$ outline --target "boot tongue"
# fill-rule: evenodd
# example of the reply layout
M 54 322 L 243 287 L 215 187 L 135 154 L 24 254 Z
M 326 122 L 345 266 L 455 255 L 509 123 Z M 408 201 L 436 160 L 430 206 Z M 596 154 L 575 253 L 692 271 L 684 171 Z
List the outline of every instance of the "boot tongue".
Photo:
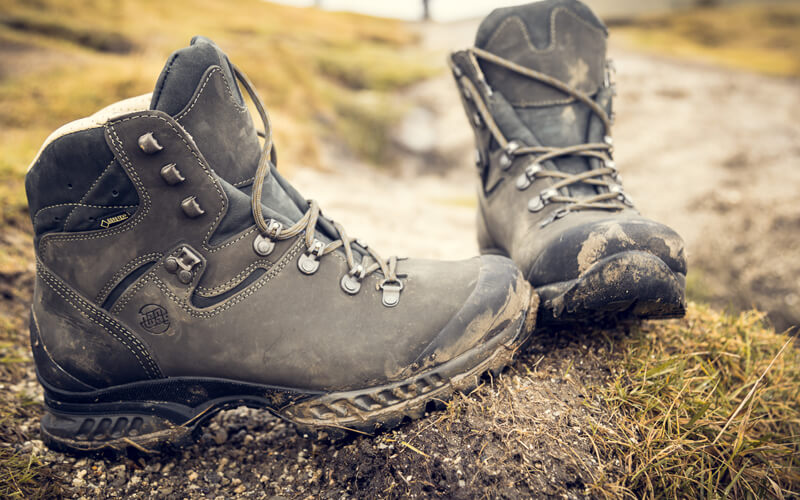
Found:
M 603 23 L 583 4 L 576 0 L 549 0 L 519 6 L 496 9 L 482 22 L 477 33 L 475 46 L 525 67 L 550 76 L 589 96 L 594 96 L 603 86 L 605 74 L 606 46 L 607 31 Z M 589 136 L 591 116 L 588 106 L 548 85 L 484 60 L 479 60 L 489 86 L 501 93 L 512 106 L 519 118 L 542 146 L 564 147 L 592 141 Z M 590 168 L 587 160 L 575 157 L 567 157 L 554 160 L 559 170 L 576 173 Z M 595 191 L 587 185 L 577 185 L 571 190 L 588 193 Z
M 249 196 L 261 152 L 261 144 L 251 117 L 235 79 L 232 65 L 223 51 L 209 39 L 196 35 L 190 45 L 173 53 L 168 60 L 158 79 L 151 102 L 151 109 L 162 111 L 172 116 L 187 130 L 214 171 L 226 182 L 241 189 Z M 271 174 L 265 181 L 262 203 L 279 218 L 287 222 L 294 222 L 302 217 L 302 212 L 297 203 L 282 187 Z

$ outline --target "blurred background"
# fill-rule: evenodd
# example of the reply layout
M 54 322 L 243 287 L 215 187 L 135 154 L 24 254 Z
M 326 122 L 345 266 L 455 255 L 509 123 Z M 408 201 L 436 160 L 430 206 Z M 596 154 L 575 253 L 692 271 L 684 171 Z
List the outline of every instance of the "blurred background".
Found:
M 328 214 L 386 253 L 460 259 L 477 253 L 473 223 L 475 205 L 471 134 L 445 63 L 447 51 L 470 45 L 480 19 L 493 8 L 514 2 L 447 0 L 376 2 L 367 0 L 201 1 L 0 0 L 0 285 L 15 289 L 32 275 L 33 263 L 23 181 L 25 170 L 46 136 L 55 128 L 123 98 L 150 92 L 167 56 L 199 33 L 213 38 L 252 79 L 272 113 L 282 169 L 306 196 L 318 199 Z M 643 213 L 675 227 L 688 241 L 690 257 L 689 298 L 731 309 L 761 308 L 780 331 L 800 322 L 800 114 L 800 3 L 711 0 L 587 1 L 610 26 L 610 56 L 616 60 L 619 95 L 614 133 L 618 160 L 628 190 Z

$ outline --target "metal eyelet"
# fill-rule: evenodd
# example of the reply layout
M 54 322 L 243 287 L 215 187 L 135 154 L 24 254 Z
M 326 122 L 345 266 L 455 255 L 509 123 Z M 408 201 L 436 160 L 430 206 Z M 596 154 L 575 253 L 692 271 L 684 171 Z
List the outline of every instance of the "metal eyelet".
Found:
M 399 303 L 400 293 L 404 287 L 403 283 L 399 280 L 388 280 L 384 279 L 379 285 L 379 287 L 382 291 L 382 304 L 387 307 L 394 307 Z
M 474 151 L 474 161 L 477 168 L 481 169 L 484 167 L 484 163 L 483 156 L 481 152 L 481 150 L 476 148 Z
M 552 222 L 565 216 L 570 213 L 570 210 L 566 208 L 559 208 L 551 213 L 550 216 L 545 219 L 541 222 L 540 227 L 544 227 Z
M 163 166 L 160 172 L 162 179 L 169 185 L 175 185 L 185 181 L 185 177 L 182 174 L 177 167 L 175 163 L 170 163 L 164 166 Z
M 472 120 L 475 127 L 479 128 L 483 128 L 483 122 L 481 117 L 479 113 L 475 111 L 472 115 Z
M 267 225 L 267 230 L 265 235 L 271 239 L 276 239 L 280 234 L 283 228 L 283 225 L 275 219 L 271 219 Z
M 612 170 L 611 177 L 617 181 L 621 183 L 621 177 L 617 169 L 615 161 L 609 159 L 603 161 L 603 168 L 607 168 Z
M 524 190 L 528 188 L 532 183 L 535 179 L 538 173 L 543 169 L 541 165 L 537 163 L 533 163 L 528 165 L 525 169 L 524 173 L 520 175 L 517 179 L 516 184 L 517 189 Z
M 179 281 L 184 284 L 189 284 L 192 280 L 194 276 L 193 269 L 202 262 L 201 258 L 195 253 L 187 247 L 181 247 L 177 256 L 173 255 L 166 258 L 164 262 L 165 268 L 168 272 L 177 276 Z
M 609 187 L 609 192 L 617 194 L 617 198 L 625 204 L 631 207 L 634 206 L 633 202 L 629 195 L 625 193 L 621 184 L 616 184 Z
M 205 214 L 205 212 L 200 206 L 195 196 L 190 196 L 181 201 L 180 205 L 183 211 L 187 217 L 192 218 L 196 218 L 201 216 Z
M 162 150 L 164 148 L 160 144 L 155 137 L 152 132 L 149 132 L 144 134 L 138 138 L 138 145 L 142 151 L 146 154 L 154 154 Z
M 508 143 L 504 149 L 504 152 L 501 156 L 499 160 L 500 166 L 503 170 L 507 170 L 513 163 L 513 158 L 515 151 L 521 147 L 521 144 L 517 141 L 512 140 Z
M 361 281 L 365 275 L 365 270 L 361 264 L 358 264 L 349 271 L 349 272 L 342 277 L 340 284 L 342 289 L 347 293 L 351 295 L 357 294 L 361 288 Z
M 531 199 L 528 204 L 528 210 L 532 212 L 537 212 L 544 208 L 545 204 L 546 206 L 552 198 L 558 195 L 558 191 L 554 189 L 548 188 L 541 192 L 539 196 Z
M 462 90 L 464 96 L 466 100 L 471 100 L 472 98 L 472 94 L 469 88 L 465 86 L 464 86 Z
M 275 243 L 271 240 L 262 234 L 258 234 L 253 242 L 253 246 L 255 253 L 261 256 L 267 256 L 273 251 L 275 247 Z
M 612 146 L 613 146 L 613 139 L 611 136 L 607 135 L 604 137 L 604 141 L 607 145 Z
M 315 239 L 309 249 L 303 254 L 302 254 L 298 260 L 298 267 L 301 272 L 308 275 L 314 274 L 319 268 L 320 264 L 319 260 L 323 251 L 325 246 L 323 242 Z

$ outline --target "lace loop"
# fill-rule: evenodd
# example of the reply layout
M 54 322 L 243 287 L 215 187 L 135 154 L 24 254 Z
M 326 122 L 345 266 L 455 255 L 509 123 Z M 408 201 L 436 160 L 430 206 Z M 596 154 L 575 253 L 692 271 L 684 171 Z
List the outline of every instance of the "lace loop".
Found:
M 544 73 L 528 68 L 479 48 L 474 47 L 467 50 L 469 60 L 473 66 L 479 83 L 486 91 L 486 95 L 492 94 L 477 60 L 482 59 L 552 87 L 586 105 L 601 121 L 605 131 L 603 142 L 587 143 L 564 147 L 528 146 L 506 138 L 495 121 L 483 99 L 483 95 L 462 70 L 454 73 L 503 152 L 499 159 L 499 167 L 504 170 L 510 169 L 515 157 L 532 155 L 533 161 L 516 180 L 516 187 L 520 190 L 526 190 L 536 179 L 549 178 L 554 182 L 529 202 L 528 207 L 531 212 L 538 212 L 549 203 L 563 203 L 567 205 L 558 211 L 558 215 L 550 217 L 546 223 L 561 217 L 572 211 L 594 209 L 614 211 L 622 209 L 625 205 L 632 206 L 630 198 L 622 191 L 616 167 L 611 156 L 613 149 L 613 141 L 610 135 L 611 119 L 602 107 L 586 94 Z M 567 156 L 574 156 L 599 160 L 603 166 L 575 174 L 542 168 L 544 162 Z M 605 188 L 603 192 L 590 196 L 580 197 L 566 196 L 561 193 L 562 188 L 567 188 L 578 183 L 582 183 Z M 609 79 L 605 86 L 614 85 Z M 611 177 L 614 182 L 610 182 L 605 176 Z M 451 67 L 456 67 L 451 59 Z
M 340 248 L 344 251 L 346 261 L 350 270 L 342 279 L 342 288 L 348 293 L 354 294 L 359 291 L 361 282 L 366 276 L 379 270 L 384 277 L 378 287 L 383 288 L 383 283 L 400 283 L 400 288 L 396 289 L 398 302 L 403 285 L 396 275 L 397 257 L 393 256 L 384 260 L 373 248 L 358 242 L 365 252 L 359 263 L 355 261 L 357 257 L 351 246 L 356 241 L 349 238 L 342 224 L 332 222 L 339 238 L 326 244 L 315 238 L 317 223 L 321 215 L 319 206 L 315 200 L 307 200 L 308 208 L 302 217 L 294 224 L 288 227 L 274 219 L 264 219 L 261 202 L 264 178 L 270 173 L 270 159 L 275 159 L 270 118 L 249 79 L 236 66 L 232 65 L 234 75 L 244 88 L 253 102 L 264 126 L 264 132 L 258 132 L 264 140 L 254 180 L 251 198 L 251 211 L 260 234 L 254 243 L 254 247 L 259 255 L 265 255 L 272 251 L 275 241 L 286 240 L 305 232 L 304 242 L 307 250 L 298 262 L 299 269 L 306 274 L 313 274 L 319 266 L 319 261 L 322 257 L 335 251 Z M 387 304 L 385 289 L 383 304 L 390 308 L 398 303 Z

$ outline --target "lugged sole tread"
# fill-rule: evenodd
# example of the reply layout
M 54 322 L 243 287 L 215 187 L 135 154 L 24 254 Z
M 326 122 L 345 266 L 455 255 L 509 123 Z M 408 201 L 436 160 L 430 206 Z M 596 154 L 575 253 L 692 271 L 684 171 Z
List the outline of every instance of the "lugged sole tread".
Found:
M 193 416 L 179 420 L 158 415 L 158 403 L 127 401 L 128 407 L 115 410 L 113 403 L 86 405 L 83 412 L 80 404 L 58 403 L 46 395 L 46 413 L 42 420 L 42 440 L 51 448 L 61 452 L 118 455 L 134 451 L 149 454 L 182 447 L 192 443 L 199 434 L 199 429 L 220 411 L 243 406 L 265 409 L 294 424 L 299 433 L 334 441 L 351 437 L 356 434 L 372 435 L 392 429 L 407 421 L 420 418 L 428 411 L 439 408 L 457 392 L 468 393 L 478 386 L 486 373 L 497 375 L 508 366 L 517 352 L 531 334 L 524 314 L 488 342 L 471 350 L 448 362 L 399 382 L 362 390 L 309 395 L 305 398 L 294 395 L 276 398 L 274 392 L 235 394 L 207 401 L 192 408 Z M 131 434 L 132 424 L 137 421 L 136 430 Z
M 685 277 L 680 273 L 672 271 L 661 259 L 647 252 L 631 251 L 613 255 L 597 262 L 575 280 L 540 287 L 536 289 L 542 298 L 537 324 L 548 329 L 577 324 L 607 325 L 622 321 L 638 319 L 662 319 L 683 317 L 686 309 L 685 296 Z

